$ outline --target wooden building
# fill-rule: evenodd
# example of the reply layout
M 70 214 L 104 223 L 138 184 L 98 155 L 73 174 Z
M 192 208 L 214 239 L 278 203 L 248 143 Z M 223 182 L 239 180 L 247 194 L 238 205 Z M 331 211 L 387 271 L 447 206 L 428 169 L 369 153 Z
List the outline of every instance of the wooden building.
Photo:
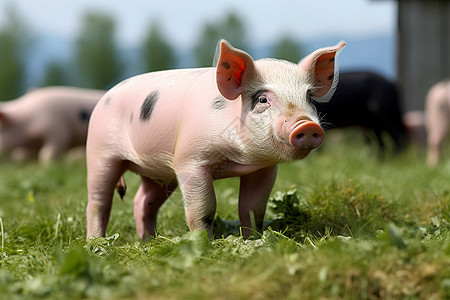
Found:
M 421 110 L 424 108 L 424 102 L 427 91 L 434 83 L 444 79 L 450 79 L 450 0 L 397 0 L 398 4 L 397 58 L 397 77 L 403 101 L 404 111 Z

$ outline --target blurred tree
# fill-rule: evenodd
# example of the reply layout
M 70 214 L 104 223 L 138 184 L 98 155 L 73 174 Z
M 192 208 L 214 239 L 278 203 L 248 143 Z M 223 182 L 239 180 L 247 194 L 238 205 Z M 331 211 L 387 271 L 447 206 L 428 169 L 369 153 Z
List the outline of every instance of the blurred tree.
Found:
M 62 63 L 56 61 L 52 61 L 47 64 L 46 71 L 42 84 L 42 86 L 68 85 L 67 71 L 65 71 L 69 68 Z
M 172 48 L 169 43 L 165 39 L 161 29 L 157 23 L 153 23 L 150 28 L 146 37 L 143 43 L 141 54 L 145 67 L 145 71 L 149 72 L 170 69 L 176 66 L 175 54 Z
M 302 52 L 300 47 L 294 39 L 287 35 L 283 37 L 282 37 L 278 43 L 273 50 L 273 52 L 271 56 L 275 58 L 282 59 L 295 63 L 298 63 L 299 61 L 302 57 Z
M 247 50 L 245 27 L 239 16 L 231 12 L 222 21 L 205 24 L 200 35 L 200 39 L 194 48 L 194 53 L 197 66 L 202 67 L 208 67 L 213 64 L 214 50 L 219 39 L 224 38 L 235 47 L 240 49 Z
M 221 37 L 226 39 L 236 47 L 242 49 L 248 48 L 246 41 L 245 26 L 239 17 L 239 16 L 234 13 L 229 13 L 226 17 L 222 24 L 220 28 L 224 27 L 224 33 L 218 31 L 224 35 Z
M 115 21 L 109 16 L 96 13 L 87 13 L 84 18 L 82 28 L 76 41 L 75 64 L 78 68 L 79 85 L 91 88 L 105 89 L 109 88 L 119 80 L 122 73 L 123 66 L 121 60 L 118 48 L 115 43 L 114 37 L 115 31 Z
M 6 20 L 4 27 L 0 29 L 0 101 L 9 100 L 17 97 L 21 95 L 25 88 L 25 78 L 26 50 L 31 42 L 31 35 L 27 26 L 21 19 L 15 8 L 12 6 L 7 6 L 4 13 Z
M 200 39 L 194 49 L 194 53 L 196 61 L 196 67 L 210 67 L 213 63 L 214 54 L 214 50 L 216 46 L 218 41 L 221 37 L 221 35 L 218 26 L 211 24 L 206 24 L 203 28 L 201 36 L 200 34 Z

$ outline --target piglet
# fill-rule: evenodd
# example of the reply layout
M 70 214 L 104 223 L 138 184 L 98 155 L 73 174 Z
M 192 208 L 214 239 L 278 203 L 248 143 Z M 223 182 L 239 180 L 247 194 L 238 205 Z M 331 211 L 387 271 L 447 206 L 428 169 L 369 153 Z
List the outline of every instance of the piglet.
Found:
M 441 147 L 448 133 L 450 122 L 450 81 L 441 81 L 432 86 L 427 93 L 425 101 L 425 123 L 427 135 L 427 164 L 432 167 L 438 164 L 441 154 Z
M 276 177 L 278 163 L 304 158 L 324 141 L 324 132 L 321 127 L 312 101 L 329 101 L 337 84 L 338 78 L 337 57 L 345 43 L 341 42 L 335 46 L 317 50 L 296 64 L 274 59 L 263 59 L 255 61 L 245 52 L 232 47 L 228 42 L 221 40 L 216 51 L 216 67 L 164 71 L 144 74 L 125 80 L 107 92 L 94 109 L 89 127 L 87 145 L 87 173 L 88 193 L 87 216 L 87 237 L 101 237 L 105 235 L 111 209 L 114 190 L 118 181 L 127 169 L 141 175 L 141 183 L 134 200 L 134 214 L 137 233 L 142 240 L 154 235 L 158 210 L 174 189 L 179 186 L 183 198 L 187 222 L 190 230 L 207 230 L 210 237 L 216 209 L 216 201 L 212 180 L 240 176 L 239 213 L 243 236 L 249 236 L 252 230 L 262 231 L 263 222 L 267 201 Z
M 60 157 L 68 150 L 73 147 L 85 145 L 86 141 L 89 118 L 94 107 L 104 94 L 104 91 L 61 86 L 59 87 L 51 87 L 39 88 L 32 90 L 21 97 L 12 101 L 0 103 L 0 152 L 7 154 L 14 160 L 22 160 L 38 156 L 40 162 L 45 163 Z

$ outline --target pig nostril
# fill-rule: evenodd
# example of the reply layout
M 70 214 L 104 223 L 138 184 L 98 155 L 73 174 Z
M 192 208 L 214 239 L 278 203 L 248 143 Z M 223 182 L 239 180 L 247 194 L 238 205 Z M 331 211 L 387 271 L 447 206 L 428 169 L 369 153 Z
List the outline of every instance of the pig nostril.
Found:
M 313 122 L 303 122 L 294 129 L 290 136 L 290 144 L 296 148 L 303 149 L 314 149 L 318 147 L 322 142 L 324 138 L 324 133 L 321 127 L 317 124 Z
M 300 133 L 296 135 L 297 140 L 298 139 L 302 139 L 305 135 L 304 133 Z M 317 133 L 313 133 L 312 136 L 312 138 L 316 139 L 320 137 L 321 136 Z

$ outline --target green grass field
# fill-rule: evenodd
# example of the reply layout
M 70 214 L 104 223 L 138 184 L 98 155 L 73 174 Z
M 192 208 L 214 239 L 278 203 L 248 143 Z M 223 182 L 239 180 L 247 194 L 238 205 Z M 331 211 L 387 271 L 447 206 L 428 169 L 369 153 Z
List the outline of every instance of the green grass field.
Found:
M 376 153 L 351 132 L 345 137 L 330 135 L 324 147 L 302 161 L 281 165 L 266 216 L 267 227 L 260 239 L 243 240 L 239 235 L 237 211 L 238 179 L 227 179 L 215 183 L 218 205 L 215 226 L 216 238 L 211 242 L 203 232 L 188 233 L 180 192 L 176 191 L 159 212 L 158 237 L 144 244 L 135 235 L 133 212 L 133 197 L 139 183 L 138 175 L 127 173 L 128 192 L 123 202 L 115 197 L 107 238 L 85 242 L 86 171 L 84 159 L 70 159 L 44 167 L 31 162 L 18 165 L 3 161 L 0 165 L 0 216 L 1 220 L 0 299 L 306 299 L 450 299 L 450 157 L 434 170 L 425 167 L 423 154 L 411 151 L 401 156 L 378 159 Z

